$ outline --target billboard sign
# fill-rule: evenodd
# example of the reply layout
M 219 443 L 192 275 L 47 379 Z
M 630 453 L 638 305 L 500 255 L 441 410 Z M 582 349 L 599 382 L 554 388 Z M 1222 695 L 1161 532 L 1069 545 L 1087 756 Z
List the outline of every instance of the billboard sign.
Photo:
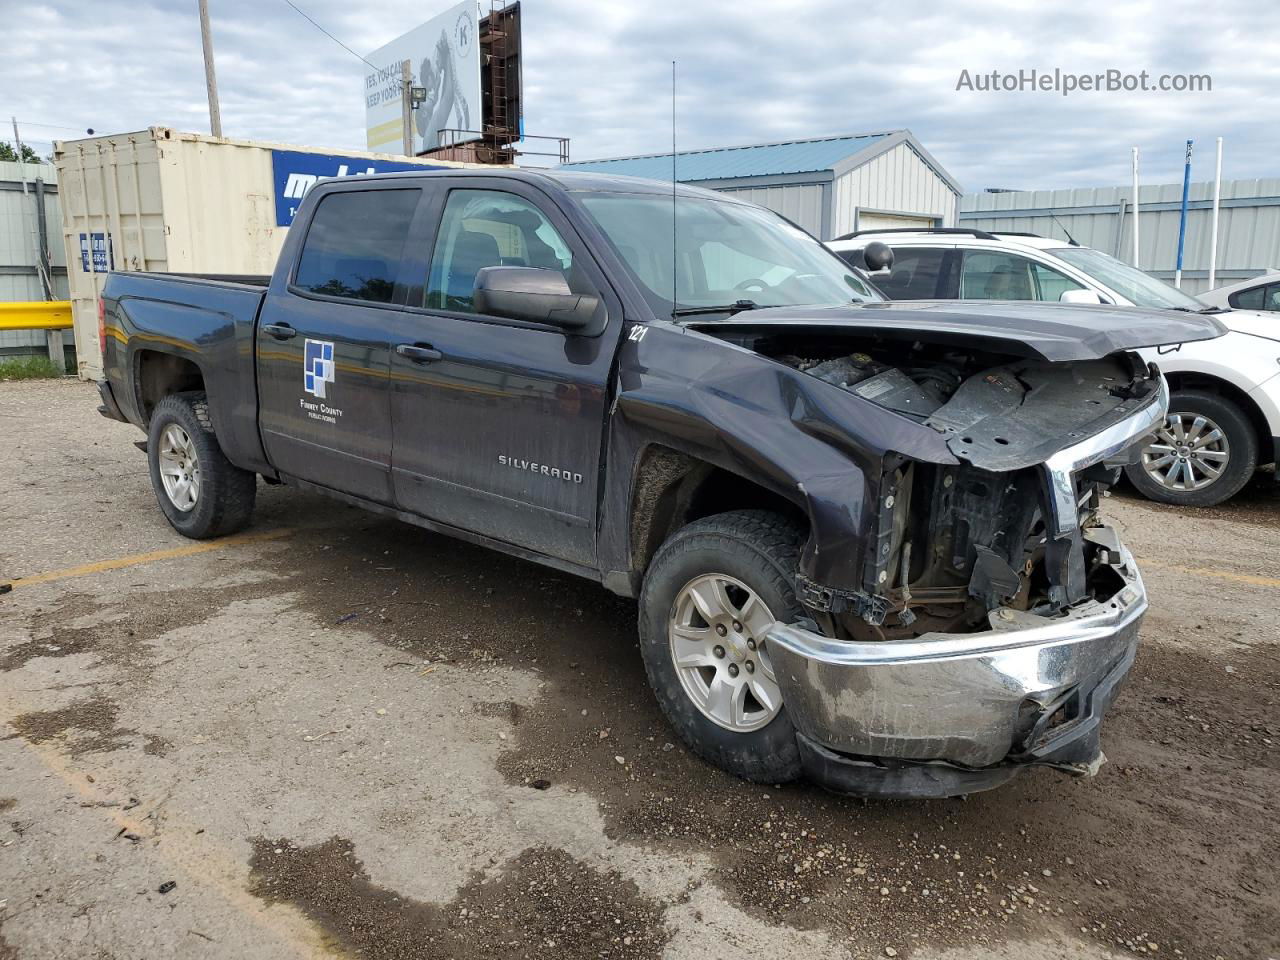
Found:
M 364 80 L 367 148 L 372 151 L 401 153 L 403 148 L 401 77 L 403 61 L 409 61 L 413 85 L 425 88 L 425 99 L 413 112 L 415 154 L 440 146 L 439 131 L 446 128 L 479 131 L 481 127 L 481 61 L 479 47 L 479 7 L 476 0 L 464 1 L 368 55 L 367 60 L 374 68 L 366 67 Z M 479 133 L 465 139 L 480 139 Z
M 276 226 L 290 226 L 306 193 L 319 181 L 332 178 L 416 170 L 441 169 L 439 165 L 417 162 L 386 160 L 285 150 L 271 150 L 276 218 Z

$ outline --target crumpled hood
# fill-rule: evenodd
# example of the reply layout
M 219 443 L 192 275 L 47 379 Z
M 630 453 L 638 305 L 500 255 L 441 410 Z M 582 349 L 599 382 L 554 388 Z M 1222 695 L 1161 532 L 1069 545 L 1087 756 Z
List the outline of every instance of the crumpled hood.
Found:
M 1228 331 L 1214 316 L 1132 307 L 1012 301 L 969 301 L 893 301 L 881 303 L 762 308 L 719 319 L 696 318 L 685 322 L 692 329 L 758 331 L 773 329 L 809 329 L 817 333 L 847 332 L 977 348 L 1057 362 L 1096 360 L 1119 351 L 1217 338 Z

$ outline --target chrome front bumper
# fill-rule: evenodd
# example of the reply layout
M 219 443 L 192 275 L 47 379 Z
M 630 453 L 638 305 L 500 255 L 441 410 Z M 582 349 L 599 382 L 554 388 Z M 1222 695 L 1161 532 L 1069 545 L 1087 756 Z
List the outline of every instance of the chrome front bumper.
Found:
M 1132 662 L 1147 601 L 1144 585 L 1128 550 L 1120 546 L 1112 566 L 1123 582 L 1111 597 L 1082 604 L 1065 615 L 1051 618 L 1003 608 L 989 614 L 990 630 L 972 634 L 926 634 L 911 640 L 864 643 L 845 643 L 793 625 L 775 624 L 767 634 L 771 662 L 790 718 L 805 745 L 829 759 L 894 765 L 902 762 L 950 765 L 967 771 L 999 765 L 1004 769 L 1037 761 L 1089 773 L 1099 761 L 1096 726 Z M 1085 538 L 1118 547 L 1118 541 L 1108 528 L 1085 532 Z

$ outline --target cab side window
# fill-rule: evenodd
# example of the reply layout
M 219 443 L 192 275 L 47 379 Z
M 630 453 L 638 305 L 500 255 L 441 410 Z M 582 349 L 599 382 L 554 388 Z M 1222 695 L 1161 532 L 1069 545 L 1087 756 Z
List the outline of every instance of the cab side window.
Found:
M 390 303 L 408 234 L 420 193 L 418 189 L 347 191 L 330 194 L 320 201 L 307 232 L 294 280 L 294 286 L 310 293 L 376 303 Z
M 475 190 L 454 190 L 449 195 L 435 243 L 425 295 L 425 307 L 467 313 L 474 313 L 473 299 L 476 277 L 481 269 L 494 266 L 517 266 L 556 271 L 564 275 L 571 288 L 575 289 L 572 251 L 547 218 L 531 203 L 513 194 L 497 191 Z
M 964 299 L 1058 301 L 1065 290 L 1084 289 L 1081 285 L 1058 271 L 1018 255 L 994 251 L 965 251 L 961 278 L 960 296 Z

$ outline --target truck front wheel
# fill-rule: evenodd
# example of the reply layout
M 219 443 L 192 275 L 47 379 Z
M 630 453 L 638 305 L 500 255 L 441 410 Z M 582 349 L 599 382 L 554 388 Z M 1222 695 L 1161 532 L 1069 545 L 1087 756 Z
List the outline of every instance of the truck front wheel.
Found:
M 804 615 L 795 595 L 794 578 L 804 532 L 796 523 L 770 511 L 738 511 L 708 517 L 683 527 L 660 547 L 646 574 L 641 592 L 639 629 L 646 672 L 665 716 L 686 744 L 707 761 L 749 781 L 777 783 L 793 780 L 800 775 L 800 759 L 793 728 L 776 682 L 764 633 L 775 620 L 790 622 Z
M 252 514 L 256 493 L 256 474 L 231 465 L 220 448 L 209 417 L 206 396 L 202 393 L 183 393 L 165 397 L 155 406 L 149 428 L 147 450 L 151 480 L 161 509 L 172 526 L 180 533 L 192 539 L 207 539 L 235 532 L 247 524 Z

